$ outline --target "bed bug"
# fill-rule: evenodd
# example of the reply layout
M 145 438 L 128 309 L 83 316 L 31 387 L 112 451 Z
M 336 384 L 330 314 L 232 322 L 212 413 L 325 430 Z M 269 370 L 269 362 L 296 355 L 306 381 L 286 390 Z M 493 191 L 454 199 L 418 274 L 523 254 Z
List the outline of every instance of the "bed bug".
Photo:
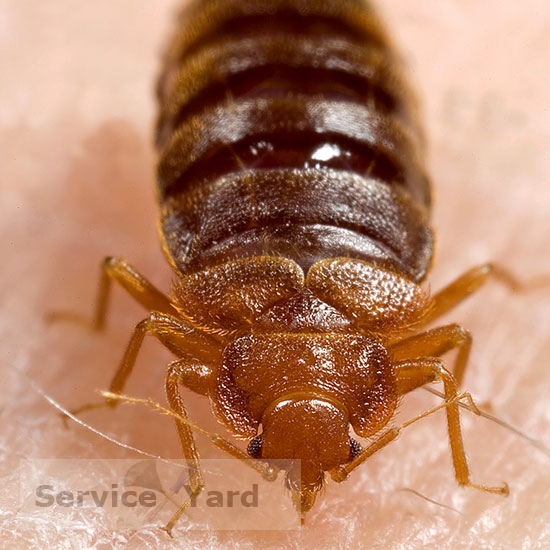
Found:
M 172 294 L 166 297 L 123 259 L 107 258 L 103 263 L 95 326 L 104 326 L 111 282 L 116 281 L 150 312 L 137 324 L 109 391 L 120 394 L 131 372 L 144 337 L 152 334 L 178 358 L 168 366 L 165 386 L 186 461 L 196 472 L 192 486 L 195 496 L 204 488 L 199 457 L 179 386 L 209 397 L 215 417 L 237 438 L 248 441 L 247 451 L 224 439 L 216 443 L 231 456 L 252 461 L 267 479 L 277 477 L 277 459 L 291 460 L 284 474 L 297 511 L 305 518 L 328 475 L 339 482 L 400 433 L 390 425 L 400 399 L 410 391 L 435 381 L 443 382 L 450 447 L 458 484 L 507 495 L 507 486 L 489 487 L 471 482 L 461 434 L 458 397 L 471 346 L 471 335 L 461 326 L 452 324 L 430 329 L 426 326 L 478 289 L 491 275 L 503 275 L 489 264 L 475 267 L 431 297 L 422 287 L 433 257 L 433 233 L 429 224 L 430 186 L 424 165 L 424 139 L 418 119 L 415 99 L 402 75 L 399 59 L 372 8 L 357 0 L 202 0 L 185 9 L 166 56 L 157 91 L 160 112 L 157 125 L 159 226 L 163 250 L 176 276 Z M 449 371 L 439 357 L 452 349 L 458 350 L 454 366 Z M 182 507 L 165 528 L 170 531 L 184 511 Z M 356 438 L 370 440 L 363 448 Z

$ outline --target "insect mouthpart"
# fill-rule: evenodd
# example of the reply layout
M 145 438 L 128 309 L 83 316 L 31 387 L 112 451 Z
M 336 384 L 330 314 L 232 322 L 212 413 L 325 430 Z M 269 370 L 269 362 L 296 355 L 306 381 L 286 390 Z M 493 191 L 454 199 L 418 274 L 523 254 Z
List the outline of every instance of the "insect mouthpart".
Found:
M 249 451 L 256 452 L 260 448 L 261 458 L 275 463 L 279 460 L 285 460 L 284 468 L 286 469 L 285 484 L 291 491 L 295 508 L 303 515 L 313 507 L 317 493 L 323 485 L 325 472 L 348 462 L 350 457 L 349 419 L 346 407 L 342 404 L 311 393 L 302 392 L 291 396 L 287 395 L 277 401 L 265 411 L 262 419 L 263 433 L 251 441 Z

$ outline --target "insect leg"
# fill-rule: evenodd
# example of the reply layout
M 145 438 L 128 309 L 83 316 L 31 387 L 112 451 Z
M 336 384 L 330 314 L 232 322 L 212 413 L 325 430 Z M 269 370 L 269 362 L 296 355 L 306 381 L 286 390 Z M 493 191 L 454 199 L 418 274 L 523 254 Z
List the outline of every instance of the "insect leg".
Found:
M 447 426 L 456 480 L 461 485 L 496 494 L 507 495 L 509 491 L 506 483 L 500 487 L 492 487 L 471 483 L 470 475 L 465 452 L 460 423 L 460 416 L 459 405 L 457 401 L 458 394 L 456 381 L 451 373 L 445 369 L 441 360 L 430 357 L 426 357 L 400 363 L 394 366 L 398 381 L 398 387 L 406 392 L 410 386 L 416 387 L 437 380 L 443 382 L 445 396 L 447 401 L 446 408 Z M 425 417 L 429 413 L 425 413 L 418 418 Z
M 184 366 L 181 360 L 173 362 L 169 366 L 165 386 L 167 398 L 171 409 L 179 416 L 175 420 L 184 456 L 190 471 L 189 485 L 191 492 L 187 501 L 179 508 L 163 529 L 170 535 L 174 526 L 186 510 L 192 501 L 197 498 L 204 488 L 204 479 L 200 464 L 200 459 L 192 430 L 188 422 L 184 422 L 189 418 L 181 395 L 179 391 L 179 382 L 185 374 L 186 366 Z
M 121 362 L 109 386 L 109 392 L 116 394 L 121 393 L 133 369 L 145 336 L 149 334 L 157 338 L 160 342 L 177 355 L 194 356 L 195 354 L 199 355 L 200 368 L 195 369 L 196 373 L 201 373 L 205 364 L 214 361 L 219 351 L 219 343 L 186 322 L 173 316 L 162 313 L 152 312 L 149 316 L 137 324 L 131 337 Z M 104 402 L 87 404 L 73 411 L 72 414 L 78 414 L 84 411 L 99 408 L 116 406 L 119 401 L 106 398 Z M 194 377 L 189 373 L 189 383 L 193 390 L 203 394 L 206 392 L 204 376 L 198 374 Z M 194 384 L 190 383 L 193 378 Z
M 452 372 L 457 385 L 460 386 L 467 366 L 472 343 L 472 338 L 468 330 L 457 324 L 452 324 L 435 328 L 399 341 L 391 345 L 389 349 L 393 361 L 397 362 L 423 356 L 438 357 L 450 350 L 457 348 L 458 352 Z M 415 387 L 411 387 L 408 391 L 412 391 Z
M 103 330 L 105 324 L 112 283 L 116 282 L 121 286 L 140 304 L 150 311 L 158 311 L 170 314 L 176 315 L 177 311 L 173 308 L 169 299 L 129 264 L 123 258 L 107 257 L 102 262 L 97 294 L 93 316 L 91 321 L 85 316 L 71 312 L 52 312 L 48 317 L 48 321 L 67 321 L 76 322 L 97 331 Z
M 166 390 L 168 401 L 173 412 L 185 456 L 196 456 L 196 451 L 192 434 L 193 425 L 189 421 L 179 389 L 180 384 L 198 393 L 207 394 L 207 389 L 213 381 L 210 378 L 209 374 L 204 375 L 205 365 L 201 364 L 192 364 L 188 358 L 176 360 L 170 364 L 166 381 Z M 220 435 L 204 432 L 215 447 L 235 458 L 242 461 L 247 465 L 257 471 L 267 482 L 277 479 L 278 469 L 260 460 L 254 459 L 241 449 Z M 200 385 L 202 391 L 198 391 Z
M 175 513 L 164 528 L 170 535 L 172 529 L 191 503 L 204 489 L 204 479 L 200 465 L 200 459 L 197 449 L 191 425 L 188 420 L 187 412 L 178 386 L 189 377 L 187 359 L 174 361 L 170 364 L 166 380 L 166 393 L 170 407 L 175 414 L 175 420 L 184 455 L 191 473 L 190 478 L 190 497 Z M 268 482 L 277 479 L 277 470 L 260 461 L 252 459 L 243 451 L 224 438 L 216 434 L 207 434 L 215 446 L 237 459 L 243 461 L 261 474 Z
M 470 296 L 486 283 L 489 278 L 494 278 L 513 290 L 518 290 L 524 287 L 508 272 L 504 269 L 491 263 L 488 263 L 472 268 L 435 294 L 432 298 L 432 306 L 429 312 L 422 320 L 422 324 L 425 325 L 437 318 L 443 315 Z
M 132 297 L 149 311 L 157 311 L 170 314 L 176 314 L 176 310 L 172 306 L 168 298 L 122 258 L 108 257 L 102 262 L 101 271 L 93 323 L 94 329 L 100 330 L 104 327 L 112 282 L 116 282 L 126 290 Z
M 442 362 L 435 358 L 427 357 L 405 362 L 394 365 L 398 380 L 398 387 L 400 394 L 407 393 L 411 389 L 438 380 L 443 382 L 445 395 L 447 403 L 444 404 L 447 414 L 448 431 L 456 480 L 459 484 L 487 492 L 504 495 L 508 494 L 509 490 L 506 484 L 500 487 L 491 487 L 472 483 L 465 453 L 460 424 L 460 418 L 458 400 L 461 396 L 458 393 L 456 383 L 452 374 L 445 369 Z M 340 482 L 347 478 L 351 472 L 376 452 L 395 439 L 403 428 L 431 414 L 435 410 L 430 410 L 422 414 L 400 427 L 390 428 L 384 434 L 356 456 L 351 462 L 332 471 L 331 475 L 334 480 Z

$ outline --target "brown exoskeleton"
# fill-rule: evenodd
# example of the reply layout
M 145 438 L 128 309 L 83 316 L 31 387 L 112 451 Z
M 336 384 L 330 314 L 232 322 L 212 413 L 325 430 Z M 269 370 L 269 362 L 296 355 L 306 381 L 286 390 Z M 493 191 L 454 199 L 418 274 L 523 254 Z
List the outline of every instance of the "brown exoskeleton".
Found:
M 111 258 L 105 261 L 95 321 L 97 328 L 103 327 L 110 283 L 116 281 L 150 312 L 137 326 L 109 391 L 120 394 L 132 369 L 144 337 L 150 333 L 176 355 L 166 375 L 166 391 L 188 464 L 196 469 L 192 489 L 198 495 L 204 484 L 191 426 L 180 391 L 180 385 L 209 398 L 215 415 L 238 438 L 249 440 L 247 452 L 219 437 L 214 443 L 237 459 L 254 458 L 257 469 L 267 478 L 275 478 L 278 459 L 301 460 L 301 475 L 291 464 L 286 471 L 286 483 L 303 518 L 311 508 L 328 472 L 335 481 L 342 481 L 360 464 L 399 435 L 399 428 L 389 426 L 401 396 L 434 380 L 443 382 L 450 444 L 458 484 L 506 495 L 508 486 L 490 487 L 471 483 L 460 429 L 458 391 L 468 360 L 472 339 L 465 329 L 453 324 L 427 330 L 426 326 L 475 291 L 496 271 L 489 264 L 472 269 L 431 298 L 420 287 L 432 263 L 433 237 L 429 224 L 430 188 L 423 166 L 423 138 L 413 97 L 401 76 L 398 60 L 372 9 L 355 0 L 201 0 L 185 12 L 166 59 L 158 90 L 160 113 L 157 131 L 160 232 L 164 251 L 177 277 L 171 297 L 165 296 L 123 260 Z M 453 369 L 447 370 L 439 356 L 456 347 L 458 353 Z M 182 507 L 167 525 L 169 532 L 183 512 Z M 372 441 L 363 449 L 353 436 Z
M 443 381 L 450 443 L 456 477 L 459 484 L 506 495 L 508 486 L 488 487 L 471 483 L 459 422 L 458 390 L 468 359 L 472 339 L 466 329 L 454 324 L 423 331 L 423 326 L 440 316 L 477 289 L 494 272 L 491 265 L 474 268 L 430 299 L 417 284 L 391 270 L 375 267 L 364 261 L 340 258 L 318 261 L 305 273 L 293 260 L 265 256 L 236 260 L 180 278 L 171 301 L 122 260 L 108 258 L 104 267 L 96 325 L 102 327 L 110 282 L 115 280 L 152 313 L 138 324 L 109 391 L 120 394 L 131 371 L 145 334 L 153 335 L 179 358 L 169 365 L 165 387 L 170 406 L 179 418 L 176 422 L 187 463 L 198 473 L 193 479 L 193 489 L 197 495 L 203 487 L 200 463 L 179 385 L 209 397 L 216 417 L 238 437 L 249 439 L 248 454 L 224 439 L 215 440 L 216 445 L 238 459 L 259 458 L 258 470 L 268 479 L 277 477 L 269 461 L 299 459 L 301 468 L 286 470 L 286 484 L 292 492 L 295 505 L 305 518 L 328 472 L 335 481 L 343 481 L 361 463 L 399 435 L 399 427 L 387 428 L 401 396 L 432 381 Z M 458 354 L 452 373 L 446 369 L 438 356 L 456 347 Z M 374 441 L 363 450 L 350 432 Z M 183 507 L 167 526 L 169 532 L 183 511 Z

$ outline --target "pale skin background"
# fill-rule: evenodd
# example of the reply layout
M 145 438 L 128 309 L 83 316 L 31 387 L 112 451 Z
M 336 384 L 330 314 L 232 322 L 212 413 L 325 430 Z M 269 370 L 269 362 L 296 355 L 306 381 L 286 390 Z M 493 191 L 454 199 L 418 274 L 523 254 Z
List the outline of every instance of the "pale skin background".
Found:
M 474 481 L 495 485 L 507 480 L 512 494 L 506 499 L 457 487 L 453 477 L 444 420 L 441 412 L 405 431 L 399 439 L 370 460 L 344 484 L 330 484 L 300 533 L 184 533 L 189 524 L 181 524 L 173 541 L 151 525 L 139 531 L 111 531 L 94 522 L 74 525 L 16 519 L 19 459 L 30 457 L 126 457 L 132 455 L 75 424 L 64 430 L 55 409 L 28 385 L 27 375 L 69 409 L 94 399 L 94 388 L 106 388 L 132 327 L 144 314 L 121 292 L 116 292 L 107 333 L 91 334 L 76 325 L 46 326 L 43 316 L 52 309 L 71 309 L 85 313 L 92 309 L 99 259 L 108 254 L 123 255 L 162 288 L 168 289 L 171 276 L 156 241 L 151 128 L 154 112 L 152 89 L 160 52 L 178 2 L 171 0 L 129 0 L 88 2 L 0 0 L 0 52 L 2 83 L 0 102 L 0 222 L 2 229 L 0 348 L 1 387 L 0 474 L 5 483 L 0 498 L 0 542 L 6 547 L 119 548 L 265 547 L 342 548 L 542 548 L 550 545 L 550 458 L 504 429 L 466 413 L 464 419 L 465 440 Z M 492 259 L 508 267 L 524 279 L 550 271 L 550 110 L 548 70 L 550 63 L 550 4 L 546 1 L 387 0 L 379 6 L 404 56 L 422 100 L 430 146 L 429 163 L 435 189 L 434 225 L 438 239 L 436 262 L 429 280 L 435 290 L 474 264 Z M 546 290 L 515 296 L 493 283 L 447 318 L 467 325 L 474 335 L 474 350 L 464 386 L 481 402 L 490 402 L 494 412 L 550 447 L 549 294 Z M 133 445 L 164 456 L 180 456 L 171 422 L 143 409 L 100 411 L 86 415 L 87 422 Z M 148 342 L 127 393 L 162 399 L 163 372 L 170 355 Z M 188 398 L 190 415 L 208 429 L 220 431 L 203 399 Z M 401 408 L 402 419 L 437 402 L 422 390 L 410 396 Z M 403 489 L 410 488 L 455 510 L 435 505 Z M 204 456 L 215 456 L 206 441 L 199 441 Z

